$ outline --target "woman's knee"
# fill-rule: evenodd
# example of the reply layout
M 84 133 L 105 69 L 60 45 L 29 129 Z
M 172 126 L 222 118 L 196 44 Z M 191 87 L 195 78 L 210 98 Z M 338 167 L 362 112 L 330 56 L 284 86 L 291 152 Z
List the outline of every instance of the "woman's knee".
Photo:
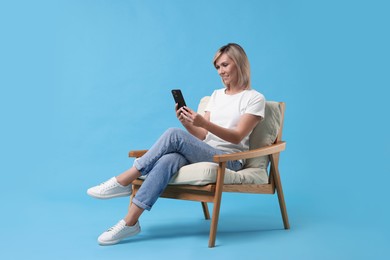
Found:
M 184 161 L 182 160 L 186 161 L 186 160 L 184 156 L 178 153 L 169 153 L 164 155 L 159 159 L 160 161 L 169 162 Z
M 168 128 L 165 132 L 164 134 L 170 135 L 177 134 L 182 134 L 180 133 L 185 132 L 184 130 L 176 127 L 170 127 L 172 128 Z
M 159 159 L 155 165 L 155 170 L 159 171 L 163 171 L 158 174 L 163 174 L 165 173 L 169 175 L 169 177 L 173 176 L 181 167 L 188 164 L 189 163 L 187 159 L 182 155 L 178 153 L 170 153 L 165 155 L 164 155 Z
M 187 132 L 182 129 L 178 128 L 171 127 L 173 128 L 169 128 L 164 132 L 163 136 L 166 136 L 171 138 L 174 137 L 181 137 L 187 133 Z

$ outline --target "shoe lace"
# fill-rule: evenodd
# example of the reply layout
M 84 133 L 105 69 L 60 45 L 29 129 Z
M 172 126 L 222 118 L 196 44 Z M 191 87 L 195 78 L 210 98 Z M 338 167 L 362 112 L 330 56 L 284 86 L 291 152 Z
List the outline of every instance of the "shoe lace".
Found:
M 118 223 L 107 230 L 107 232 L 112 232 L 114 234 L 118 234 L 123 228 L 123 226 L 120 222 Z
M 112 180 L 108 180 L 108 181 L 101 183 L 100 186 L 101 186 L 103 190 L 108 190 L 116 186 L 115 182 Z

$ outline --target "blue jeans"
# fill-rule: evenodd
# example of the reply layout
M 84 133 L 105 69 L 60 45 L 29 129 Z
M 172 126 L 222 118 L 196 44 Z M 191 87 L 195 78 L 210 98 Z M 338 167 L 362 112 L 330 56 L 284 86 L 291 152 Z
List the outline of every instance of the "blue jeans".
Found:
M 212 147 L 185 131 L 177 128 L 170 128 L 164 133 L 145 155 L 135 160 L 134 164 L 135 168 L 141 172 L 141 175 L 148 175 L 134 198 L 132 202 L 139 207 L 148 210 L 150 210 L 161 194 L 165 189 L 173 175 L 178 172 L 179 169 L 185 165 L 200 162 L 213 162 L 213 156 L 226 153 Z M 241 162 L 237 161 L 228 161 L 227 168 L 237 171 L 242 168 Z

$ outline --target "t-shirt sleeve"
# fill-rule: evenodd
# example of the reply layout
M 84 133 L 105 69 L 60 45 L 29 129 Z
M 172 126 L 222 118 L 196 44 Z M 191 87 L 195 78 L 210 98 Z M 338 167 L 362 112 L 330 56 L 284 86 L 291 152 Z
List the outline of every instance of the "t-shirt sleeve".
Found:
M 252 114 L 258 116 L 262 116 L 260 117 L 264 118 L 265 106 L 265 99 L 263 95 L 257 92 L 256 92 L 250 100 L 246 108 L 245 113 Z

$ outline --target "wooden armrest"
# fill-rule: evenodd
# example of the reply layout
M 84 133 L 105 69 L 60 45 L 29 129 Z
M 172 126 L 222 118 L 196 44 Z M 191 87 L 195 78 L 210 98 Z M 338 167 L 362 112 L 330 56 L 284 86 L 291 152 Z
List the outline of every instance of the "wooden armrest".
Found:
M 133 157 L 138 158 L 144 155 L 148 150 L 133 150 L 135 151 L 130 151 L 129 153 L 129 157 Z
M 251 150 L 249 151 L 234 153 L 228 154 L 216 155 L 213 157 L 215 162 L 217 163 L 230 161 L 235 160 L 247 159 L 259 157 L 269 155 L 280 152 L 285 150 L 286 142 L 282 141 L 275 144 L 269 146 Z

